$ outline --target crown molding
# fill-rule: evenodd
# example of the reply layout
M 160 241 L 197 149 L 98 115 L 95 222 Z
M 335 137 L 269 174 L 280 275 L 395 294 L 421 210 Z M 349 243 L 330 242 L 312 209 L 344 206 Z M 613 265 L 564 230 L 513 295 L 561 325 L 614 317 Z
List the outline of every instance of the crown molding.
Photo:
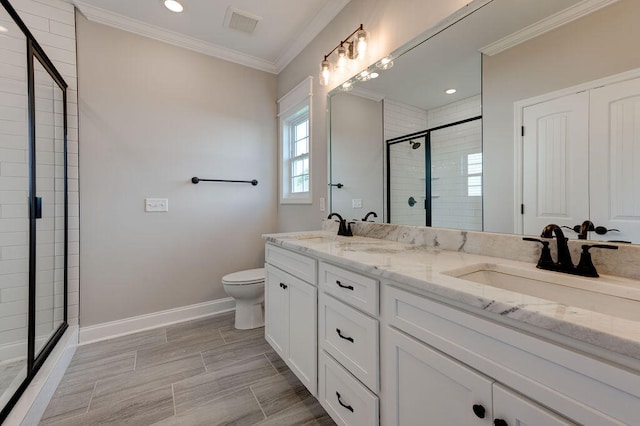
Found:
M 94 22 L 102 24 L 157 40 L 235 63 L 271 73 L 276 74 L 277 70 L 276 65 L 272 62 L 217 45 L 210 43 L 137 20 L 93 6 L 78 0 L 71 1 L 86 18 Z
M 280 73 L 295 57 L 299 55 L 310 42 L 335 18 L 351 0 L 329 0 L 315 15 L 310 22 L 306 24 L 304 29 L 281 54 L 275 62 L 276 73 Z
M 614 3 L 619 0 L 585 0 L 568 8 L 509 35 L 480 49 L 481 52 L 489 56 L 492 56 L 519 44 L 564 25 Z

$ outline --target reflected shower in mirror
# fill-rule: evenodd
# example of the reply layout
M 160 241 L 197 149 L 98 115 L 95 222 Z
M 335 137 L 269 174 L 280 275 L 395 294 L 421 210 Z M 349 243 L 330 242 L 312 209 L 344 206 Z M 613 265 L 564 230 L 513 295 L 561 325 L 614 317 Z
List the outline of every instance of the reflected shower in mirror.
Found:
M 640 77 L 640 55 L 634 45 L 640 34 L 640 2 L 633 0 L 602 1 L 582 0 L 496 0 L 472 2 L 467 8 L 471 13 L 446 27 L 427 32 L 427 40 L 405 46 L 392 53 L 394 68 L 380 71 L 379 78 L 365 82 L 355 82 L 350 93 L 336 89 L 328 96 L 331 110 L 331 175 L 352 188 L 342 204 L 335 204 L 337 189 L 332 188 L 332 210 L 356 218 L 361 212 L 382 199 L 385 222 L 425 225 L 430 214 L 432 226 L 483 230 L 492 232 L 538 234 L 540 223 L 558 223 L 572 228 L 590 218 L 596 226 L 613 230 L 603 235 L 589 231 L 588 239 L 640 241 L 640 232 L 633 231 L 640 218 L 640 198 L 632 189 L 640 185 L 632 171 L 640 168 L 633 160 L 640 144 L 637 122 L 624 117 L 634 117 L 638 107 L 634 90 L 625 86 Z M 481 130 L 480 149 L 459 150 L 454 161 L 443 156 L 446 151 L 456 152 L 455 142 L 443 142 L 437 155 L 433 131 L 430 139 L 431 157 L 428 164 L 425 150 L 418 156 L 425 164 L 396 162 L 392 148 L 386 158 L 387 142 L 398 142 L 398 155 L 411 156 L 410 140 L 422 139 L 416 153 L 426 148 L 428 129 L 481 115 L 476 131 Z M 585 91 L 587 97 L 601 96 L 600 86 L 610 86 L 602 102 L 617 105 L 620 114 L 579 106 L 572 117 L 557 115 L 546 121 L 533 114 L 534 106 Z M 455 169 L 458 188 L 457 206 L 469 205 L 470 212 L 481 205 L 482 214 L 438 223 L 439 209 L 449 186 L 441 179 Z M 347 96 L 352 104 L 376 105 L 382 112 L 370 110 L 367 130 L 381 129 L 381 136 L 354 132 L 349 138 L 333 132 L 351 125 L 356 113 L 353 108 L 334 115 L 334 106 Z M 367 141 L 368 167 L 363 171 L 352 165 L 361 163 L 361 149 L 349 154 L 348 144 L 361 137 Z M 582 126 L 582 137 L 563 132 L 562 123 Z M 443 215 L 459 211 L 453 202 Z M 360 191 L 359 182 L 367 181 L 366 191 Z M 402 217 L 400 207 L 413 213 Z M 375 192 L 371 182 L 381 182 Z M 438 165 L 433 159 L 439 155 L 443 158 Z M 568 230 L 568 238 L 579 237 Z M 474 102 L 473 110 L 462 111 Z M 522 136 L 522 126 L 527 128 L 526 136 Z M 605 129 L 621 129 L 616 134 Z M 626 100 L 615 91 L 628 95 Z M 406 175 L 394 176 L 399 171 Z

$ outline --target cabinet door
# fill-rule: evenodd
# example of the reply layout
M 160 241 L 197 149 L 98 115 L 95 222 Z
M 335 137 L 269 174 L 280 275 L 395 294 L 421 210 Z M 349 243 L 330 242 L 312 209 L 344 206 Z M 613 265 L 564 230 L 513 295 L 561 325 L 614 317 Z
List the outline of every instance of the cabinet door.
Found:
M 574 425 L 575 424 L 555 414 L 533 402 L 498 384 L 494 384 L 493 391 L 493 411 L 495 419 L 494 424 L 498 426 L 524 426 L 531 425 L 560 426 Z
M 289 297 L 287 279 L 285 274 L 267 263 L 266 267 L 265 284 L 265 338 L 279 355 L 282 359 L 287 359 L 289 354 Z
M 317 289 L 313 286 L 298 280 L 291 280 L 287 289 L 288 293 L 289 325 L 289 351 L 287 363 L 293 371 L 313 395 L 317 397 Z
M 384 331 L 383 346 L 385 351 L 382 363 L 382 375 L 383 393 L 381 397 L 382 405 L 382 425 L 490 425 L 492 417 L 492 399 L 491 394 L 492 380 L 470 369 L 439 352 L 390 327 L 386 327 Z

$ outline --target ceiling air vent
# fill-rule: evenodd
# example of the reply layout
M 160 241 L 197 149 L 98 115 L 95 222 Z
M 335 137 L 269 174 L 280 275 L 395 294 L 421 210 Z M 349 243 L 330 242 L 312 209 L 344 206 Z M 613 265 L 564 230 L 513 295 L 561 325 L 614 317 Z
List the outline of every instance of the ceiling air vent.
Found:
M 230 6 L 227 10 L 223 26 L 250 34 L 254 32 L 256 26 L 262 17 L 250 13 Z

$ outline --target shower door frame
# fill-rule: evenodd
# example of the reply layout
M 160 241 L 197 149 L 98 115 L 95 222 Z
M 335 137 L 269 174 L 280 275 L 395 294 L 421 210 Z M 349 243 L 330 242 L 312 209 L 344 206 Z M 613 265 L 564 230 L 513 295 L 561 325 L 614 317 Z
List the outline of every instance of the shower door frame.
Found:
M 432 192 L 431 183 L 431 133 L 435 131 L 455 126 L 482 119 L 482 115 L 469 118 L 431 128 L 409 134 L 386 140 L 386 218 L 386 223 L 391 223 L 391 168 L 390 149 L 391 145 L 409 141 L 415 139 L 424 138 L 425 148 L 425 201 L 424 205 L 425 213 L 425 226 L 432 227 L 432 209 L 431 196 Z
M 4 421 L 46 360 L 68 327 L 68 184 L 67 161 L 68 148 L 67 129 L 67 84 L 62 77 L 37 41 L 8 0 L 0 0 L 0 3 L 21 30 L 26 38 L 27 48 L 28 123 L 29 169 L 29 274 L 27 337 L 27 375 L 14 394 L 4 407 L 0 407 L 0 424 Z M 62 92 L 63 112 L 63 147 L 64 235 L 63 284 L 63 317 L 62 322 L 39 352 L 35 355 L 36 313 L 36 191 L 36 120 L 34 63 L 37 59 Z

